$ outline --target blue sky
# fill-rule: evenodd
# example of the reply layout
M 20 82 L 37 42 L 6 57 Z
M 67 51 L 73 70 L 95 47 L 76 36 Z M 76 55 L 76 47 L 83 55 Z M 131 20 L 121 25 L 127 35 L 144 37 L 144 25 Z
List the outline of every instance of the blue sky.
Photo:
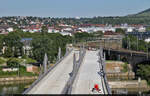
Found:
M 133 14 L 144 10 L 150 8 L 150 0 L 0 0 L 0 16 L 31 16 L 50 17 L 84 17 L 103 16 L 122 16 L 130 14 Z

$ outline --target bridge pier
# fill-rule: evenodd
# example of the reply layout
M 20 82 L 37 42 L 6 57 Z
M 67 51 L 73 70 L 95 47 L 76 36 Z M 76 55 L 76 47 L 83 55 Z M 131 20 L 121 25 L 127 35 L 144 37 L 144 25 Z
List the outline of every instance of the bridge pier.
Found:
M 118 55 L 118 61 L 121 61 L 121 57 L 122 56 Z
M 47 67 L 48 59 L 46 52 L 45 54 L 43 63 L 44 71 L 44 75 L 47 71 Z
M 58 60 L 60 60 L 61 56 L 61 48 L 59 46 L 58 56 Z

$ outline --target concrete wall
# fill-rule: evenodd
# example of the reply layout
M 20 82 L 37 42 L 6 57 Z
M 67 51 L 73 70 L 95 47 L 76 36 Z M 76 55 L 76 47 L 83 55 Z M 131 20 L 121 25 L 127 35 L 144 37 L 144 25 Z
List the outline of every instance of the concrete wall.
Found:
M 29 80 L 34 80 L 38 78 L 37 76 L 33 76 L 31 77 L 12 77 L 4 78 L 0 78 L 0 82 L 12 81 L 16 81 Z

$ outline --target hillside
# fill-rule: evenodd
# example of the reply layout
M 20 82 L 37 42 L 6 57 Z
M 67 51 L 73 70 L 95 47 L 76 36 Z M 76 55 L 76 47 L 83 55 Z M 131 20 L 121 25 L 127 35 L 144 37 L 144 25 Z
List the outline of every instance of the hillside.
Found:
M 149 17 L 150 15 L 150 8 L 148 9 L 147 9 L 143 11 L 136 14 L 130 15 L 128 16 L 135 16 L 142 17 L 140 16 L 144 17 L 142 16 L 147 17 Z

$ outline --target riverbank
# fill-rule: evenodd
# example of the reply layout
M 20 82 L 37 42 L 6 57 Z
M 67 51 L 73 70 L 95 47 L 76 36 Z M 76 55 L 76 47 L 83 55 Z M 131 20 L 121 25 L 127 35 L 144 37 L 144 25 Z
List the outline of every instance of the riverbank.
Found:
M 20 77 L 10 77 L 0 78 L 0 84 L 1 84 L 5 82 L 9 82 L 14 81 L 12 82 L 17 81 L 26 81 L 35 80 L 39 77 L 37 76 L 24 76 Z
M 138 81 L 139 80 L 129 80 L 127 81 L 123 80 L 125 81 L 121 81 L 115 80 L 117 81 L 110 81 L 108 82 L 110 87 L 112 90 L 113 91 L 115 92 L 115 90 L 117 94 L 119 91 L 119 93 L 125 89 L 128 90 L 129 93 L 133 93 L 139 91 L 143 92 L 148 91 L 150 90 L 150 86 L 148 86 L 146 80 L 141 80 L 140 84 Z

